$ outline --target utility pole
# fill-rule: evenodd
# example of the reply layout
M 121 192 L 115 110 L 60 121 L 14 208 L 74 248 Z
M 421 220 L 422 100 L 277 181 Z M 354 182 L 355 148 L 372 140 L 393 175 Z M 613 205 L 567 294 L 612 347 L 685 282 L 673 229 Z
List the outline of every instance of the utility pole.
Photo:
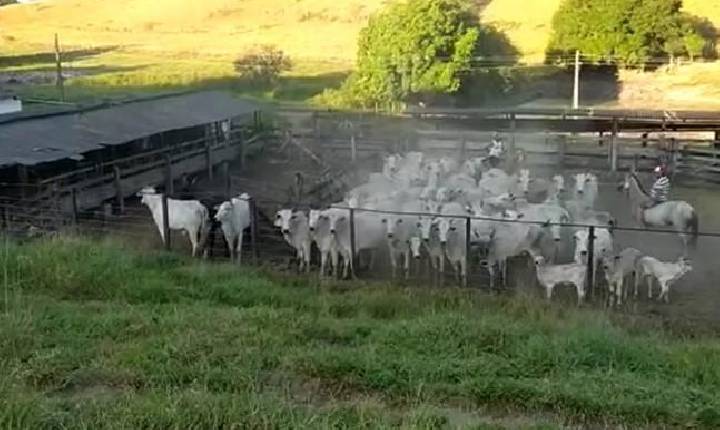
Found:
M 576 50 L 575 59 L 574 87 L 573 98 L 573 109 L 579 109 L 579 96 L 580 74 L 580 54 L 579 50 Z
M 55 50 L 56 72 L 56 85 L 59 91 L 60 95 L 61 101 L 65 102 L 64 80 L 62 70 L 62 64 L 60 51 L 58 34 L 55 32 L 54 46 Z

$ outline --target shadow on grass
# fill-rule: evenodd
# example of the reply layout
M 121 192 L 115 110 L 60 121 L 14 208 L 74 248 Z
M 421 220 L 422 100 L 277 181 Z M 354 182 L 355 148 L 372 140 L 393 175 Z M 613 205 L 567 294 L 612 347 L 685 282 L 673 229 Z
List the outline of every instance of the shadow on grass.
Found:
M 91 68 L 97 74 L 76 77 L 68 80 L 65 86 L 66 101 L 78 103 L 93 103 L 108 100 L 115 100 L 171 92 L 213 90 L 224 90 L 233 92 L 244 96 L 273 101 L 303 102 L 308 101 L 328 88 L 338 88 L 346 76 L 346 73 L 330 73 L 311 76 L 281 76 L 274 85 L 262 85 L 231 76 L 207 79 L 194 79 L 185 75 L 169 76 L 164 80 L 154 75 L 143 76 L 141 71 L 136 77 L 131 73 L 138 69 L 130 69 L 128 75 L 123 75 L 124 70 L 120 70 L 116 75 L 112 75 L 113 69 Z M 59 96 L 55 85 L 51 83 L 36 85 L 25 85 L 19 84 L 13 88 L 21 97 L 46 100 L 57 100 Z M 109 75 L 103 76 L 104 71 Z

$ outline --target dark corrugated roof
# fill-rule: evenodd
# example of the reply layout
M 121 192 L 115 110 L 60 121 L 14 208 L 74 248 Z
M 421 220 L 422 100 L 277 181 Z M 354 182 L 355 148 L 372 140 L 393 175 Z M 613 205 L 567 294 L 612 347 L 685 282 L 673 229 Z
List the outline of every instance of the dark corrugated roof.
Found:
M 81 159 L 84 153 L 102 148 L 107 145 L 116 145 L 165 131 L 180 129 L 226 119 L 251 113 L 259 108 L 255 103 L 238 99 L 228 93 L 211 91 L 134 102 L 77 112 L 57 114 L 36 118 L 26 118 L 0 123 L 0 166 L 18 164 L 31 165 L 63 159 Z

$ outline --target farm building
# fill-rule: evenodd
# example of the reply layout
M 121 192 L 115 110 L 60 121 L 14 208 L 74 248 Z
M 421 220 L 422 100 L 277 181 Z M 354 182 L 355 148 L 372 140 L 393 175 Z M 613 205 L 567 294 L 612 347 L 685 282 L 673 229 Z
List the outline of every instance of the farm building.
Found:
M 82 210 L 101 206 L 105 201 L 113 199 L 122 206 L 122 200 L 133 195 L 141 186 L 165 184 L 168 177 L 175 181 L 185 175 L 203 171 L 211 176 L 217 166 L 242 156 L 245 144 L 252 139 L 260 120 L 259 107 L 254 103 L 239 99 L 226 92 L 200 92 L 98 106 L 90 108 L 42 115 L 10 115 L 0 119 L 0 196 L 4 201 L 28 207 L 49 207 L 62 211 Z

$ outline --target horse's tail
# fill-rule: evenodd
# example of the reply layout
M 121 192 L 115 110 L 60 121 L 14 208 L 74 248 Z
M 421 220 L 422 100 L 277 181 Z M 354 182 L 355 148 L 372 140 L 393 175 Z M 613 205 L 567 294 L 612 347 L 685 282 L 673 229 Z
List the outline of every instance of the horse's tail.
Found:
M 687 222 L 687 228 L 690 230 L 691 234 L 689 242 L 689 246 L 695 247 L 697 244 L 699 232 L 699 217 L 696 211 L 692 209 L 690 218 Z

